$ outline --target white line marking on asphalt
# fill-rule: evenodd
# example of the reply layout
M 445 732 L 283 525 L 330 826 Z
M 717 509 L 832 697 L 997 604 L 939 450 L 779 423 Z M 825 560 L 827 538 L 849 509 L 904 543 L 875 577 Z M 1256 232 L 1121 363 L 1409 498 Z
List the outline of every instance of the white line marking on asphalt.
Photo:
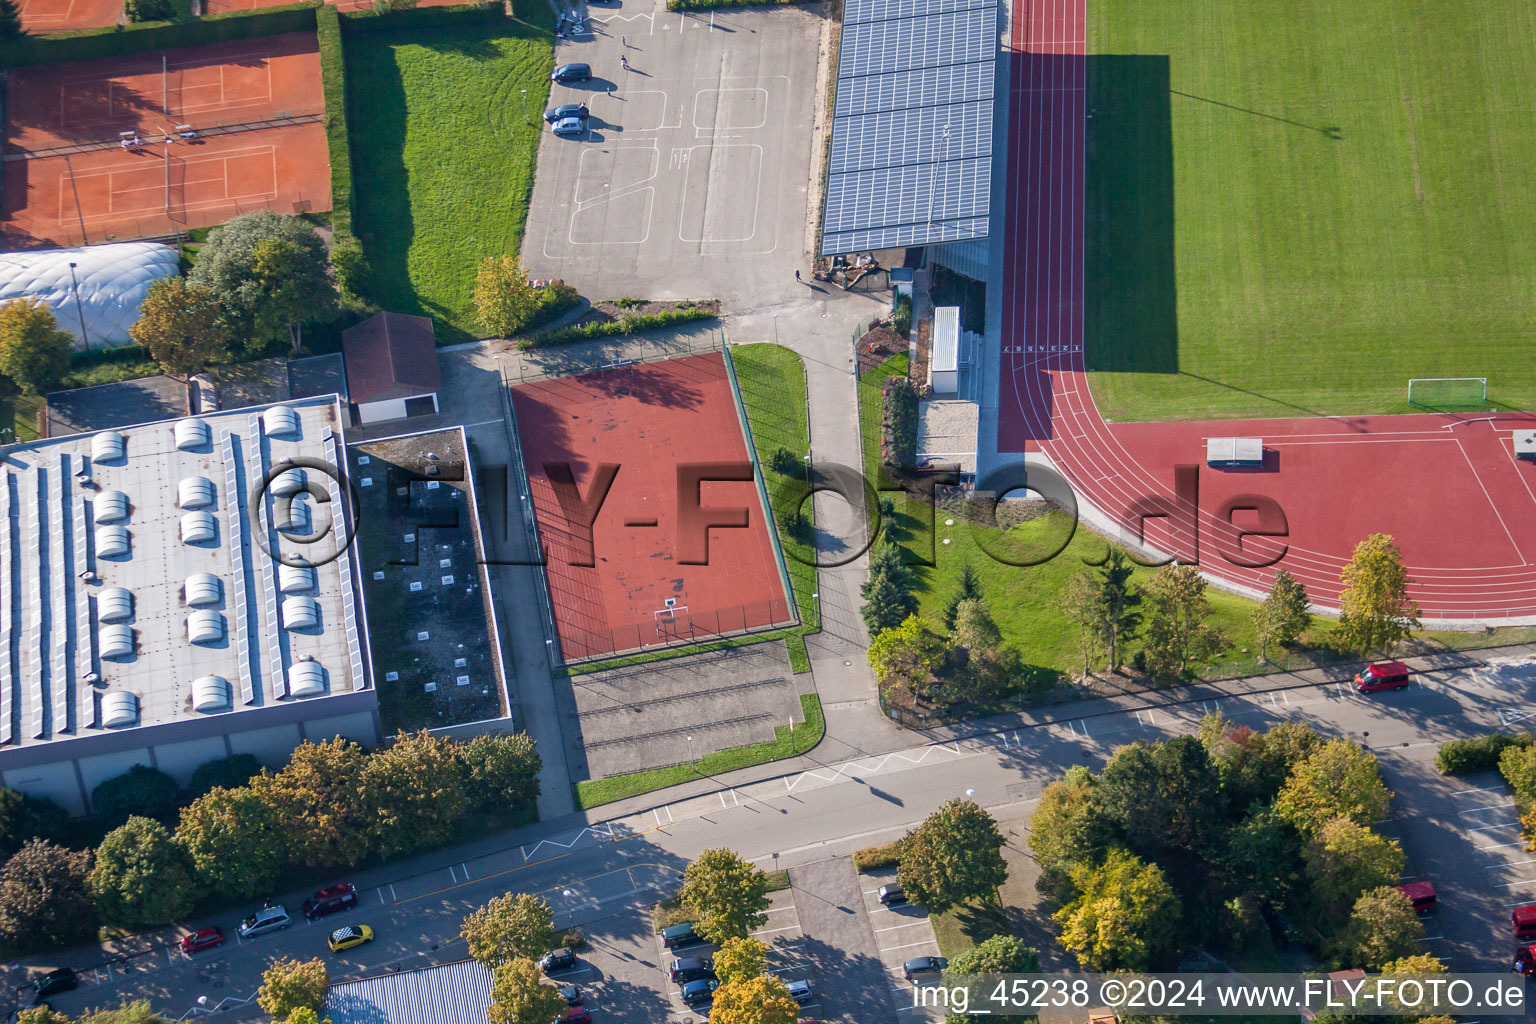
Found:
M 1509 888 L 1536 883 L 1536 878 L 1529 878 L 1510 883 L 1499 884 L 1495 887 Z
M 876 934 L 884 932 L 923 925 L 929 923 L 925 920 L 923 921 L 916 921 L 874 930 Z
M 1507 801 L 1503 803 L 1492 805 L 1486 805 L 1468 809 L 1460 810 L 1459 813 L 1465 814 L 1478 812 L 1483 810 L 1503 808 L 1514 806 L 1514 801 Z
M 447 869 L 450 874 L 450 879 L 452 883 L 457 883 L 458 880 L 454 870 L 453 866 L 449 865 Z
M 785 926 L 777 928 L 761 930 L 750 933 L 753 936 L 757 936 L 792 930 L 796 930 L 799 926 Z
M 1515 846 L 1523 846 L 1525 841 L 1521 841 L 1474 848 L 1480 852 L 1483 852 Z
M 398 902 L 398 897 L 396 893 L 395 889 L 392 883 L 390 885 L 391 898 L 396 902 Z
M 1521 823 L 1517 820 L 1509 822 L 1469 829 L 1470 832 L 1476 832 L 1514 826 L 1517 826 Z
M 880 952 L 889 952 L 902 949 L 932 944 L 936 943 L 936 939 L 929 939 L 923 941 L 888 947 L 881 948 Z

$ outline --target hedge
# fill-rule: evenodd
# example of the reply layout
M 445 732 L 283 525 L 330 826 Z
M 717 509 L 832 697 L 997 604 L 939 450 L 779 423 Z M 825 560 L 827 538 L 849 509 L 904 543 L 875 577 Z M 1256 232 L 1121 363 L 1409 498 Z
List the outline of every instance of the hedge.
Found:
M 918 396 L 915 385 L 906 376 L 891 376 L 886 379 L 882 386 L 883 403 L 881 449 L 882 462 L 887 466 L 910 468 L 915 464 L 919 417 Z
M 867 872 L 899 864 L 899 842 L 893 842 L 884 845 L 859 849 L 853 855 L 853 861 L 858 872 Z
M 333 244 L 339 244 L 351 236 L 352 204 L 352 176 L 348 132 L 344 47 L 339 13 L 334 6 L 327 4 L 316 12 L 316 29 L 325 107 L 324 125 L 327 139 L 331 172 L 331 185 Z
M 236 11 L 206 16 L 191 21 L 151 22 L 37 36 L 26 36 L 0 44 L 0 64 L 9 67 L 91 60 L 157 50 L 187 47 L 295 32 L 316 31 L 316 9 L 326 5 L 310 0 L 302 3 L 265 9 Z
M 1438 770 L 1446 775 L 1497 769 L 1502 752 L 1509 747 L 1523 747 L 1531 745 L 1536 739 L 1532 734 L 1510 734 L 1498 732 L 1472 739 L 1450 741 L 1442 745 L 1437 753 L 1435 763 Z
M 364 37 L 394 31 L 419 31 L 499 22 L 506 19 L 506 6 L 498 0 L 488 2 L 459 4 L 449 6 L 382 11 L 369 10 L 345 12 L 340 15 L 346 34 Z
M 633 334 L 683 323 L 716 318 L 716 313 L 698 307 L 670 310 L 656 314 L 640 315 L 625 314 L 614 320 L 593 322 L 554 329 L 519 341 L 519 348 L 526 349 L 619 335 Z

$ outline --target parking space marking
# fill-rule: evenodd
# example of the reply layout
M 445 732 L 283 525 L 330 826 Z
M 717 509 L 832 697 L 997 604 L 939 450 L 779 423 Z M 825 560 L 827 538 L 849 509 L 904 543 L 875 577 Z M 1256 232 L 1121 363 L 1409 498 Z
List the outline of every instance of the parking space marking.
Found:
M 924 920 L 908 922 L 903 924 L 884 928 L 874 929 L 875 934 L 907 928 L 920 926 L 929 923 L 925 918 Z
M 791 925 L 772 929 L 761 930 L 750 933 L 753 936 L 758 936 L 772 934 L 785 931 L 797 930 L 800 925 Z
M 936 943 L 936 939 L 931 938 L 923 941 L 882 948 L 880 952 L 887 952 L 902 949 L 928 945 Z
M 1495 829 L 1517 826 L 1521 823 L 1518 820 L 1514 821 L 1468 829 L 1468 831 L 1475 832 L 1485 831 Z

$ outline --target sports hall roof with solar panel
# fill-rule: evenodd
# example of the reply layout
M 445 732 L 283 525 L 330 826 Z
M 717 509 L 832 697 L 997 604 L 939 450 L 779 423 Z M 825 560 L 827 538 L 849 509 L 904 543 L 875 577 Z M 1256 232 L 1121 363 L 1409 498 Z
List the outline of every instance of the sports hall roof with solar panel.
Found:
M 989 232 L 994 79 L 998 40 L 997 0 L 846 0 L 844 11 L 821 250 L 823 255 L 985 238 Z
M 247 408 L 4 447 L 0 452 L 0 653 L 0 750 L 255 710 L 287 702 L 346 694 L 367 687 L 360 636 L 361 608 L 349 551 L 308 573 L 283 572 L 258 541 L 261 530 L 274 550 L 320 562 L 337 547 L 329 537 L 310 544 L 274 528 L 287 520 L 273 487 L 251 508 L 251 491 L 281 462 L 302 457 L 337 466 L 344 457 L 341 412 L 334 395 L 286 403 L 291 412 Z M 345 516 L 330 517 L 343 497 L 335 480 L 314 467 L 305 471 L 314 540 L 327 525 L 345 536 Z M 283 603 L 301 595 L 317 602 L 320 622 L 289 621 Z M 316 497 L 323 488 L 332 500 L 323 507 Z

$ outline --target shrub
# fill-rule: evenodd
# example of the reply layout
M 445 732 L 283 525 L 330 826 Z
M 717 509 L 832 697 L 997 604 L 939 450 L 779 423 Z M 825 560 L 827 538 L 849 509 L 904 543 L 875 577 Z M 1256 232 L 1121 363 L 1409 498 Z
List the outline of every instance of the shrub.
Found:
M 899 865 L 899 841 L 854 851 L 853 858 L 856 869 L 860 872 L 870 872 L 881 868 Z
M 715 318 L 716 314 L 696 308 L 665 311 L 656 314 L 642 315 L 626 314 L 615 320 L 593 322 L 554 329 L 521 340 L 518 347 L 525 349 L 641 332 L 689 322 Z
M 135 23 L 155 21 L 171 21 L 175 16 L 175 9 L 169 0 L 125 0 L 124 11 L 129 21 Z
M 1450 775 L 1489 770 L 1497 767 L 1504 750 L 1510 747 L 1529 747 L 1536 738 L 1529 734 L 1516 735 L 1497 732 L 1471 739 L 1449 741 L 1440 747 L 1435 760 L 1436 767 L 1442 774 Z
M 586 947 L 586 940 L 582 932 L 573 929 L 564 933 L 560 938 L 560 946 L 574 950 L 580 950 Z
M 174 780 L 168 775 L 144 765 L 135 765 L 128 772 L 100 784 L 93 790 L 91 798 L 92 810 L 99 824 L 109 831 L 126 823 L 130 816 L 139 815 L 162 821 L 168 820 L 174 808 L 178 787 Z
M 909 469 L 915 463 L 918 425 L 918 396 L 916 387 L 905 376 L 890 376 L 882 385 L 883 406 L 882 417 L 881 455 L 884 465 Z
M 905 337 L 910 333 L 912 321 L 912 301 L 909 295 L 898 295 L 892 314 L 892 327 L 899 334 Z
M 315 30 L 315 10 L 322 5 L 311 0 L 275 8 L 236 11 L 210 15 L 183 22 L 149 22 L 121 28 L 115 25 L 98 29 L 23 37 L 0 45 L 0 65 L 11 66 L 52 64 L 66 61 L 91 60 L 151 51 Z
M 205 763 L 195 770 L 188 784 L 186 792 L 188 800 L 203 795 L 215 788 L 235 789 L 245 786 L 253 776 L 260 774 L 262 766 L 253 755 L 239 754 Z

